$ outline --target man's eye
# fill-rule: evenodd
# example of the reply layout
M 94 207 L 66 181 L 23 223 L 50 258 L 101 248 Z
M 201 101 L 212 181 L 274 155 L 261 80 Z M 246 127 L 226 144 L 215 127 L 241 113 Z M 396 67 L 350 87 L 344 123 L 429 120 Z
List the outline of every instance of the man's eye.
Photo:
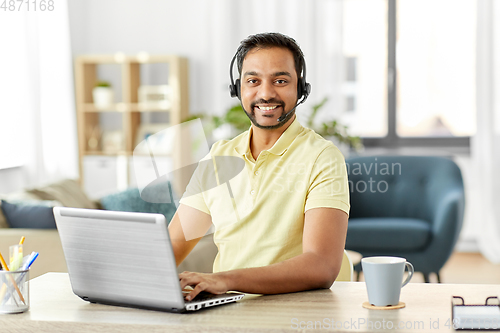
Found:
M 287 81 L 283 79 L 280 79 L 276 80 L 276 83 L 280 84 L 284 84 L 288 82 Z
M 253 84 L 257 83 L 257 80 L 255 79 L 250 79 L 246 81 L 249 82 L 247 83 Z

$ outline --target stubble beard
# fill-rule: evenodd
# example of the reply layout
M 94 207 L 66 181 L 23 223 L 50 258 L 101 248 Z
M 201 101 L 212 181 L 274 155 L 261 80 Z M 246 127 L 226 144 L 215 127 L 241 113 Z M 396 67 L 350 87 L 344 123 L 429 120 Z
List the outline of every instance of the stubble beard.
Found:
M 251 112 L 247 112 L 242 103 L 242 107 L 245 113 L 255 127 L 260 128 L 258 129 L 271 130 L 276 129 L 282 127 L 286 122 L 280 121 L 276 121 L 278 122 L 274 125 L 262 125 L 258 123 L 256 118 L 254 109 L 256 104 L 260 103 L 265 104 L 271 103 L 278 104 L 282 107 L 282 112 L 279 118 L 278 119 L 286 114 L 285 109 L 285 102 L 272 99 L 268 101 L 262 100 L 258 102 L 252 102 L 251 105 Z

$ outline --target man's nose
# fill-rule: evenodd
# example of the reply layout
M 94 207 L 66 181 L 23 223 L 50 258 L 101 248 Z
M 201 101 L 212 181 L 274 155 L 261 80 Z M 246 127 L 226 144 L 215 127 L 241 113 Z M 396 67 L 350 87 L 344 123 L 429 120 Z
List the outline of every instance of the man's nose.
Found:
M 275 88 L 272 82 L 273 81 L 264 80 L 261 84 L 259 90 L 259 95 L 258 97 L 265 100 L 269 100 L 275 97 L 276 97 L 276 93 Z

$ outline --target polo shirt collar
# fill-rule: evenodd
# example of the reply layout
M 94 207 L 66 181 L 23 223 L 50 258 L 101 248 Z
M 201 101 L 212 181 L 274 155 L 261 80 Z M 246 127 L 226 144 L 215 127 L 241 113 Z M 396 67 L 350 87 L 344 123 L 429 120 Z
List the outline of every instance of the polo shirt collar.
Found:
M 301 131 L 303 127 L 298 121 L 296 117 L 292 123 L 283 133 L 272 147 L 267 152 L 277 155 L 282 155 L 286 151 L 293 141 Z M 253 130 L 251 126 L 247 133 L 245 138 L 244 136 L 241 141 L 235 148 L 236 152 L 241 155 L 245 155 L 250 154 L 250 140 Z

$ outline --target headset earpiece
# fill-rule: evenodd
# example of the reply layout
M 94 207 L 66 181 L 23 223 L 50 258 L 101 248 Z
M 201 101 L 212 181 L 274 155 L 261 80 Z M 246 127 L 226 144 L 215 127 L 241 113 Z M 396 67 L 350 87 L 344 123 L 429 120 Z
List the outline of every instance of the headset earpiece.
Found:
M 229 86 L 230 96 L 233 98 L 237 96 L 237 93 L 236 93 L 234 85 L 230 84 Z
M 230 84 L 229 87 L 231 97 L 236 97 L 239 99 L 241 99 L 240 92 L 240 80 L 238 79 L 237 78 L 234 84 Z
M 232 98 L 236 97 L 240 100 L 241 100 L 241 96 L 240 92 L 241 90 L 240 83 L 240 79 L 238 79 L 234 80 L 232 71 L 234 63 L 240 50 L 241 46 L 240 46 L 235 54 L 232 59 L 230 65 L 230 72 L 229 70 L 230 78 L 230 83 L 229 87 L 230 95 Z
M 235 96 L 233 97 L 237 97 L 240 101 L 241 99 L 241 90 L 240 79 L 236 79 L 234 84 Z
M 236 97 L 241 100 L 240 89 L 240 79 L 236 79 L 236 80 L 233 85 L 233 83 L 229 85 L 230 95 L 232 98 Z
M 307 83 L 303 77 L 301 77 L 298 82 L 297 87 L 297 100 L 299 100 L 304 97 L 304 101 L 305 101 L 310 93 L 311 87 L 309 83 Z
M 311 89 L 311 85 L 308 83 L 304 81 L 305 85 L 304 94 L 304 101 L 306 100 L 310 93 Z

